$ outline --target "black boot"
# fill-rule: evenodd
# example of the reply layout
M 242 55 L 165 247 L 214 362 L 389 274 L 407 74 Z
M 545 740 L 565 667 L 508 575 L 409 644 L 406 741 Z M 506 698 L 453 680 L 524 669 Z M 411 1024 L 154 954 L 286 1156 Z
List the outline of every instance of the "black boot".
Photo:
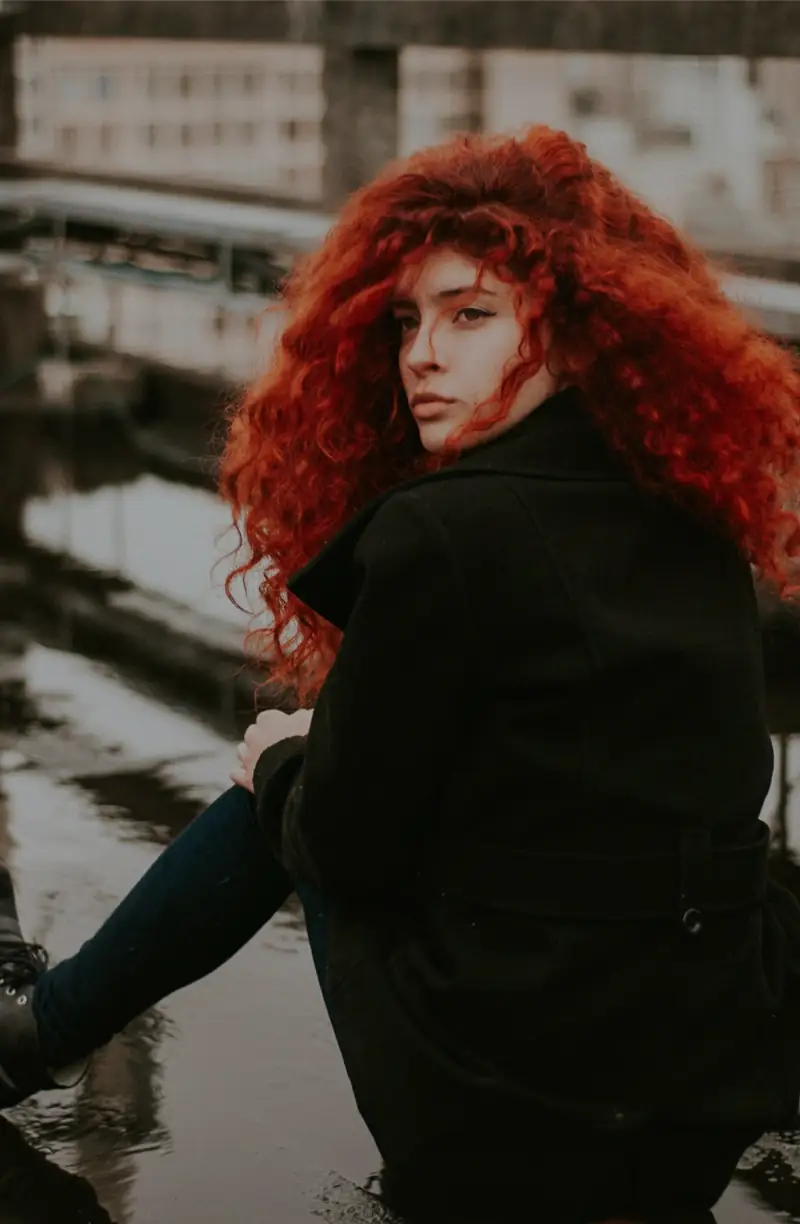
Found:
M 9 1108 L 42 1089 L 72 1087 L 83 1077 L 88 1062 L 57 1072 L 47 1066 L 41 1050 L 36 1022 L 32 1010 L 31 997 L 36 981 L 48 966 L 47 952 L 38 944 L 24 942 L 19 924 L 12 882 L 8 868 L 0 862 L 0 1109 Z

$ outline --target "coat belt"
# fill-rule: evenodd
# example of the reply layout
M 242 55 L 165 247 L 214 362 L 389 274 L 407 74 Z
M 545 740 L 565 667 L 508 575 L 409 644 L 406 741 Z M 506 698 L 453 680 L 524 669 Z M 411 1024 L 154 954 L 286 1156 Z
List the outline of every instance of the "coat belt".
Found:
M 708 830 L 693 827 L 675 831 L 673 849 L 654 853 L 586 854 L 567 852 L 525 852 L 492 844 L 472 842 L 449 848 L 441 875 L 439 891 L 446 896 L 553 919 L 618 920 L 679 920 L 690 933 L 701 928 L 703 916 L 755 906 L 763 899 L 766 890 L 769 828 L 759 819 L 756 837 L 746 844 L 715 845 Z

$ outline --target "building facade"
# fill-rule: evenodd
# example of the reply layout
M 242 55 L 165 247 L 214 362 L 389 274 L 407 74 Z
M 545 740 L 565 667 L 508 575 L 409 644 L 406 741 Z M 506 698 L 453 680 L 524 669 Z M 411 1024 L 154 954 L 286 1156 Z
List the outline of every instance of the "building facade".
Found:
M 514 131 L 534 121 L 566 129 L 662 213 L 706 238 L 712 229 L 722 235 L 747 232 L 754 241 L 800 243 L 800 65 L 790 60 L 765 61 L 755 66 L 734 58 L 702 59 L 512 51 L 471 52 L 456 48 L 406 47 L 400 55 L 399 155 L 439 142 L 458 130 Z M 315 204 L 323 194 L 323 50 L 312 46 L 110 39 L 26 38 L 18 42 L 16 60 L 20 158 L 96 171 L 253 188 Z
M 322 49 L 316 47 L 142 40 L 20 39 L 17 49 L 17 86 L 20 157 L 90 170 L 265 189 L 312 202 L 319 198 L 321 190 Z

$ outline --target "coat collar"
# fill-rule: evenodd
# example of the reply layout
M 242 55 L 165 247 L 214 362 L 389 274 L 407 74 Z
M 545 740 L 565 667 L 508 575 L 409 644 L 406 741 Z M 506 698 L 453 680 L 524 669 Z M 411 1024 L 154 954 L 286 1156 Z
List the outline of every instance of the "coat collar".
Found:
M 516 475 L 566 481 L 607 480 L 629 480 L 629 473 L 622 459 L 613 452 L 586 409 L 582 394 L 573 386 L 548 398 L 523 420 L 501 435 L 464 453 L 448 467 L 393 487 L 369 502 L 308 563 L 289 578 L 288 589 L 304 603 L 340 629 L 344 629 L 357 592 L 358 578 L 353 571 L 352 556 L 361 535 L 384 502 L 395 493 L 436 481 L 456 479 L 478 473 Z
M 574 386 L 552 395 L 520 422 L 499 436 L 464 453 L 446 472 L 484 471 L 565 480 L 628 479 L 628 472 L 622 460 L 612 450 L 586 408 L 583 394 Z M 421 479 L 435 479 L 442 472 Z

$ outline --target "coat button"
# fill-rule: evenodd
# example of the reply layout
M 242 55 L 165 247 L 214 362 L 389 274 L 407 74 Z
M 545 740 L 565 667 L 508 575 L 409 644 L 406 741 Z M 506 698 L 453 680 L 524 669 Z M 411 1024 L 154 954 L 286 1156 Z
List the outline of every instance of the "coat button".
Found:
M 689 934 L 696 935 L 702 930 L 703 923 L 700 911 L 695 908 L 689 908 L 684 913 L 681 920 L 684 927 Z

